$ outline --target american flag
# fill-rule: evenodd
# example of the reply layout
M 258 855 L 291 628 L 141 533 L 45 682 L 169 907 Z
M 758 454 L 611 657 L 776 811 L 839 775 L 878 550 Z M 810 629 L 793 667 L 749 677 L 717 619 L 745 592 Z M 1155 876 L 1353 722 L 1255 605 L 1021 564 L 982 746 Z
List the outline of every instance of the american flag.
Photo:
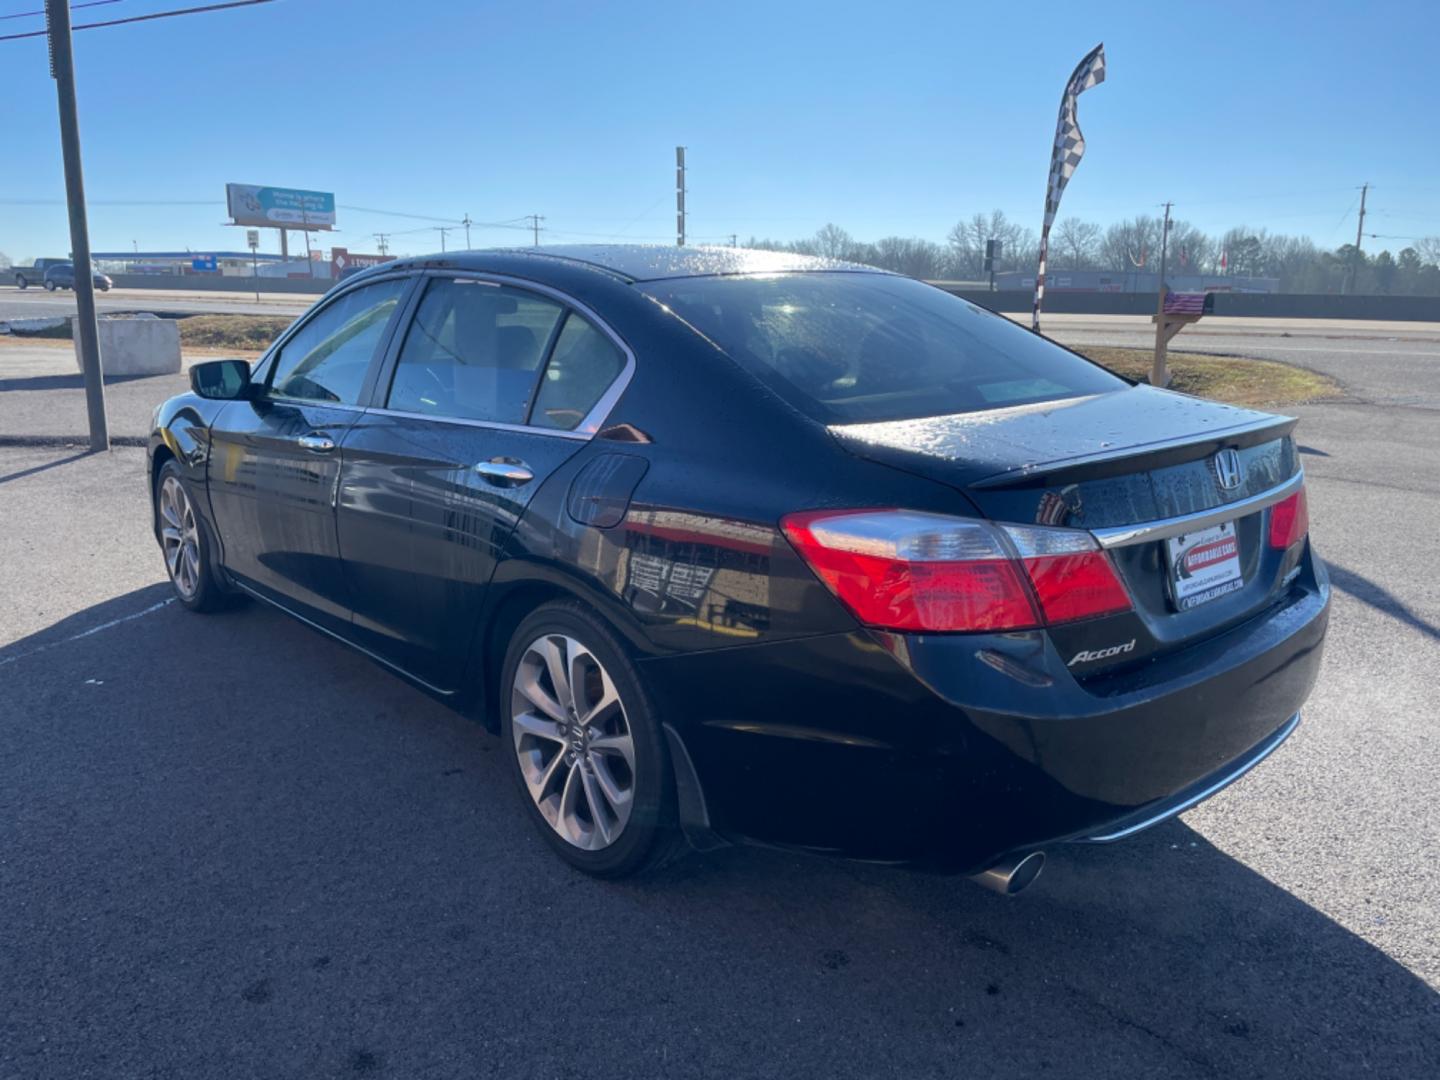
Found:
M 1206 296 L 1205 292 L 1171 292 L 1167 290 L 1164 300 L 1163 309 L 1166 314 L 1203 314 Z
M 1039 331 L 1039 314 L 1043 300 L 1044 280 L 1048 250 L 1048 235 L 1058 210 L 1062 193 L 1084 154 L 1085 142 L 1077 120 L 1077 99 L 1079 94 L 1105 80 L 1105 57 L 1102 42 L 1083 58 L 1072 74 L 1062 97 L 1052 155 L 1041 238 L 1032 321 L 1032 329 Z

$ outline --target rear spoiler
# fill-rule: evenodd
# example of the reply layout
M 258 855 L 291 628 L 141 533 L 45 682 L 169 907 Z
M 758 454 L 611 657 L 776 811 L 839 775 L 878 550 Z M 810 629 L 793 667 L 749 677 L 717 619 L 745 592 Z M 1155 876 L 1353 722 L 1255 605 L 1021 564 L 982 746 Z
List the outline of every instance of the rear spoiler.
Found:
M 968 487 L 979 490 L 1050 486 L 1135 472 L 1137 459 L 1144 459 L 1146 469 L 1179 464 L 1204 458 L 1226 447 L 1240 449 L 1288 436 L 1299 421 L 1294 417 L 1268 416 L 1262 420 L 1209 432 L 1199 436 L 1194 434 L 1056 461 L 1027 464 L 971 482 Z

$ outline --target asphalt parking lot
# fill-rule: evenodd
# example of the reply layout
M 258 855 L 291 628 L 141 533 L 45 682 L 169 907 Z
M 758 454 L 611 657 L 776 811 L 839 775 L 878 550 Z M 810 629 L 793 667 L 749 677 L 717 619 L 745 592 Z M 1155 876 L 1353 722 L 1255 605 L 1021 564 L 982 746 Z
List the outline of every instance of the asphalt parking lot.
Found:
M 962 881 L 742 847 L 689 858 L 642 883 L 601 884 L 569 871 L 534 837 L 506 773 L 503 747 L 473 724 L 320 635 L 256 605 L 202 618 L 171 605 L 147 522 L 141 449 L 91 456 L 63 444 L 71 421 L 26 444 L 24 427 L 70 406 L 76 389 L 61 376 L 0 374 L 0 935 L 0 1077 L 681 1077 L 686 1076 L 1435 1077 L 1440 1056 L 1440 752 L 1433 705 L 1440 692 L 1440 410 L 1440 348 L 1328 339 L 1305 342 L 1348 388 L 1348 401 L 1296 409 L 1311 497 L 1312 535 L 1337 584 L 1326 665 L 1297 735 L 1253 775 L 1200 808 L 1121 845 L 1057 850 L 1036 886 L 1008 901 Z M 166 379 L 123 383 L 129 417 L 175 386 Z

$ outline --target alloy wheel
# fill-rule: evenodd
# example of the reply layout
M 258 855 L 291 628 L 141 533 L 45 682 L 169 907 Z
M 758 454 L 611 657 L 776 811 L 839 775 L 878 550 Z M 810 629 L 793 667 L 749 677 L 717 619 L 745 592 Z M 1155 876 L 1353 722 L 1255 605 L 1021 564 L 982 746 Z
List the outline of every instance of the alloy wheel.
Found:
M 159 502 L 161 540 L 169 574 L 180 595 L 188 600 L 196 595 L 200 582 L 200 537 L 192 503 L 179 479 L 174 476 L 167 476 L 162 483 Z
M 575 638 L 552 632 L 528 644 L 514 673 L 510 706 L 513 741 L 526 787 L 545 821 L 568 843 L 583 850 L 600 850 L 617 841 L 631 816 L 635 790 L 634 742 L 625 709 L 611 677 L 595 654 Z

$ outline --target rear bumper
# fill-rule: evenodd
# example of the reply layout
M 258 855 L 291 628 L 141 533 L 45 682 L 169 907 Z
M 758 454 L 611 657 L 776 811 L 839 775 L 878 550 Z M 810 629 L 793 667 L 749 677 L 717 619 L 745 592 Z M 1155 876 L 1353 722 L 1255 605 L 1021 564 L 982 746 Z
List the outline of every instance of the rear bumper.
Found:
M 983 868 L 1002 855 L 1068 840 L 1117 840 L 1193 806 L 1243 775 L 1287 738 L 1318 674 L 1329 611 L 1329 587 L 1319 569 L 1306 585 L 1297 584 L 1284 601 L 1239 627 L 1135 671 L 1080 685 L 1044 633 L 933 636 L 854 633 L 642 661 L 641 667 L 694 762 L 712 828 L 724 835 L 858 858 L 961 872 Z
M 1235 761 L 1166 798 L 1159 800 L 1084 836 L 1074 838 L 1077 843 L 1110 843 L 1122 840 L 1177 816 L 1211 797 L 1238 780 L 1280 747 L 1298 727 L 1301 718 L 1298 712 L 1280 728 Z

